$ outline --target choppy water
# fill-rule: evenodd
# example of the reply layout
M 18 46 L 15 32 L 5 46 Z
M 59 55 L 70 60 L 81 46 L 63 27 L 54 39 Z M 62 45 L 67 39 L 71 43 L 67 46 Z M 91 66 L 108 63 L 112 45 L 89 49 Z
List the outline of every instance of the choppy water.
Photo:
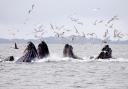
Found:
M 4 62 L 0 63 L 0 89 L 128 89 L 128 45 L 111 45 L 111 47 L 113 51 L 113 56 L 118 59 L 106 60 L 90 60 L 88 57 L 92 55 L 97 55 L 100 51 L 102 45 L 92 45 L 88 44 L 84 45 L 73 45 L 75 54 L 85 59 L 83 60 L 75 60 L 67 58 L 63 58 L 62 56 L 63 46 L 65 45 L 51 44 L 50 43 L 49 47 L 51 55 L 49 58 L 43 59 L 33 63 L 25 63 L 17 64 L 13 62 Z M 13 55 L 17 58 L 21 56 L 24 49 L 25 45 L 20 45 L 20 49 L 18 50 L 14 50 L 11 46 L 11 44 L 1 44 L 0 47 L 0 55 L 6 56 Z

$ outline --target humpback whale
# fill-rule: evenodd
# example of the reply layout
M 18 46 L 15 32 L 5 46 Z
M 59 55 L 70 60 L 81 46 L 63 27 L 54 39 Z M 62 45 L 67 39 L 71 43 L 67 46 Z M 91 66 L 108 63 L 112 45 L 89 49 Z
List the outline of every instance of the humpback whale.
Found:
M 105 45 L 105 46 L 102 50 L 102 52 L 98 55 L 97 59 L 107 59 L 112 58 L 112 49 L 108 46 L 110 45 Z
M 24 55 L 15 62 L 31 62 L 33 60 L 37 57 L 37 51 L 35 46 L 32 42 L 28 42 L 28 44 L 24 52 Z
M 64 57 L 68 57 L 76 59 L 83 59 L 81 58 L 80 58 L 75 55 L 74 55 L 73 51 L 73 47 L 71 45 L 67 44 L 65 44 L 65 46 L 63 50 L 63 55 Z
M 5 57 L 4 61 L 14 61 L 14 56 L 10 56 L 6 58 Z
M 45 57 L 49 56 L 49 50 L 47 45 L 43 40 L 38 46 L 37 53 L 38 51 L 38 58 L 41 59 Z
M 14 56 L 9 56 L 6 58 L 0 56 L 0 60 L 1 58 L 0 62 L 10 61 L 14 61 Z

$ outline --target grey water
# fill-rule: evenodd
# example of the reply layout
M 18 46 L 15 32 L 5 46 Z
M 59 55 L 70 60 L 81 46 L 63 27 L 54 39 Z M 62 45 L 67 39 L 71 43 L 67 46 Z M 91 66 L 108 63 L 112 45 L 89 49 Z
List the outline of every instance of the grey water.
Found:
M 83 60 L 71 59 L 67 58 L 63 58 L 62 55 L 64 44 L 48 44 L 50 50 L 51 56 L 48 58 L 39 60 L 39 61 L 31 63 L 23 63 L 17 64 L 14 62 L 1 62 L 0 65 L 0 89 L 128 89 L 128 45 L 124 45 L 112 44 L 109 46 L 112 48 L 113 52 L 113 57 L 116 59 L 106 60 L 93 60 L 89 59 L 89 56 L 99 55 L 101 48 L 104 46 L 101 44 L 73 44 L 75 54 L 85 59 Z M 13 44 L 0 44 L 0 55 L 4 57 L 9 56 L 14 54 L 15 58 L 20 58 L 18 57 L 22 56 L 24 50 L 26 46 L 26 44 L 18 44 L 18 45 L 20 49 L 16 50 L 13 48 Z M 43 61 L 45 60 L 50 60 L 48 61 Z

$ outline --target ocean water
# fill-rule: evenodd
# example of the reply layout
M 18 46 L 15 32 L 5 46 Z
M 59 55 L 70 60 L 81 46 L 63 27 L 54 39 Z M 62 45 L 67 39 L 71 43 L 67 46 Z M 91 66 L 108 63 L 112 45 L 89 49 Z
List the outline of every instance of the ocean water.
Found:
M 113 52 L 113 57 L 116 59 L 105 60 L 101 60 L 89 59 L 90 56 L 97 56 L 100 52 L 100 51 L 103 46 L 102 44 L 75 44 L 73 45 L 74 49 L 74 53 L 78 56 L 83 58 L 84 60 L 73 59 L 69 58 L 63 58 L 62 55 L 64 44 L 48 44 L 49 48 L 51 54 L 50 57 L 43 59 L 35 61 L 37 62 L 29 63 L 22 63 L 18 64 L 14 62 L 1 62 L 0 65 L 0 89 L 128 89 L 128 45 L 123 45 L 111 44 L 110 47 L 112 48 Z M 13 44 L 0 44 L 0 51 L 1 59 L 3 56 L 3 58 L 11 55 L 15 56 L 16 59 L 22 56 L 24 50 L 26 46 L 26 44 L 18 44 L 18 45 L 20 49 L 17 50 L 13 49 Z

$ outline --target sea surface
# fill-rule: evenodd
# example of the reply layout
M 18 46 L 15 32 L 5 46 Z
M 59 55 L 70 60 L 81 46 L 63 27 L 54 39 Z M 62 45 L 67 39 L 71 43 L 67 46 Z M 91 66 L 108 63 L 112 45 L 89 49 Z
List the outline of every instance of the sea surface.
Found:
M 113 58 L 115 59 L 97 60 L 88 58 L 91 56 L 97 56 L 100 52 L 102 48 L 105 45 L 101 44 L 72 44 L 74 52 L 76 55 L 83 58 L 83 60 L 67 58 L 65 58 L 62 56 L 64 44 L 48 44 L 48 45 L 50 52 L 50 57 L 39 60 L 37 58 L 37 61 L 30 63 L 20 63 L 18 64 L 14 62 L 1 62 L 0 65 L 0 89 L 128 89 L 128 45 L 110 44 L 110 47 L 112 48 L 113 54 Z M 12 55 L 15 57 L 15 61 L 16 60 L 23 55 L 23 52 L 26 46 L 26 44 L 18 44 L 19 49 L 17 50 L 13 48 L 14 44 L 0 44 L 0 55 L 1 59 Z M 37 48 L 37 43 L 36 46 Z

